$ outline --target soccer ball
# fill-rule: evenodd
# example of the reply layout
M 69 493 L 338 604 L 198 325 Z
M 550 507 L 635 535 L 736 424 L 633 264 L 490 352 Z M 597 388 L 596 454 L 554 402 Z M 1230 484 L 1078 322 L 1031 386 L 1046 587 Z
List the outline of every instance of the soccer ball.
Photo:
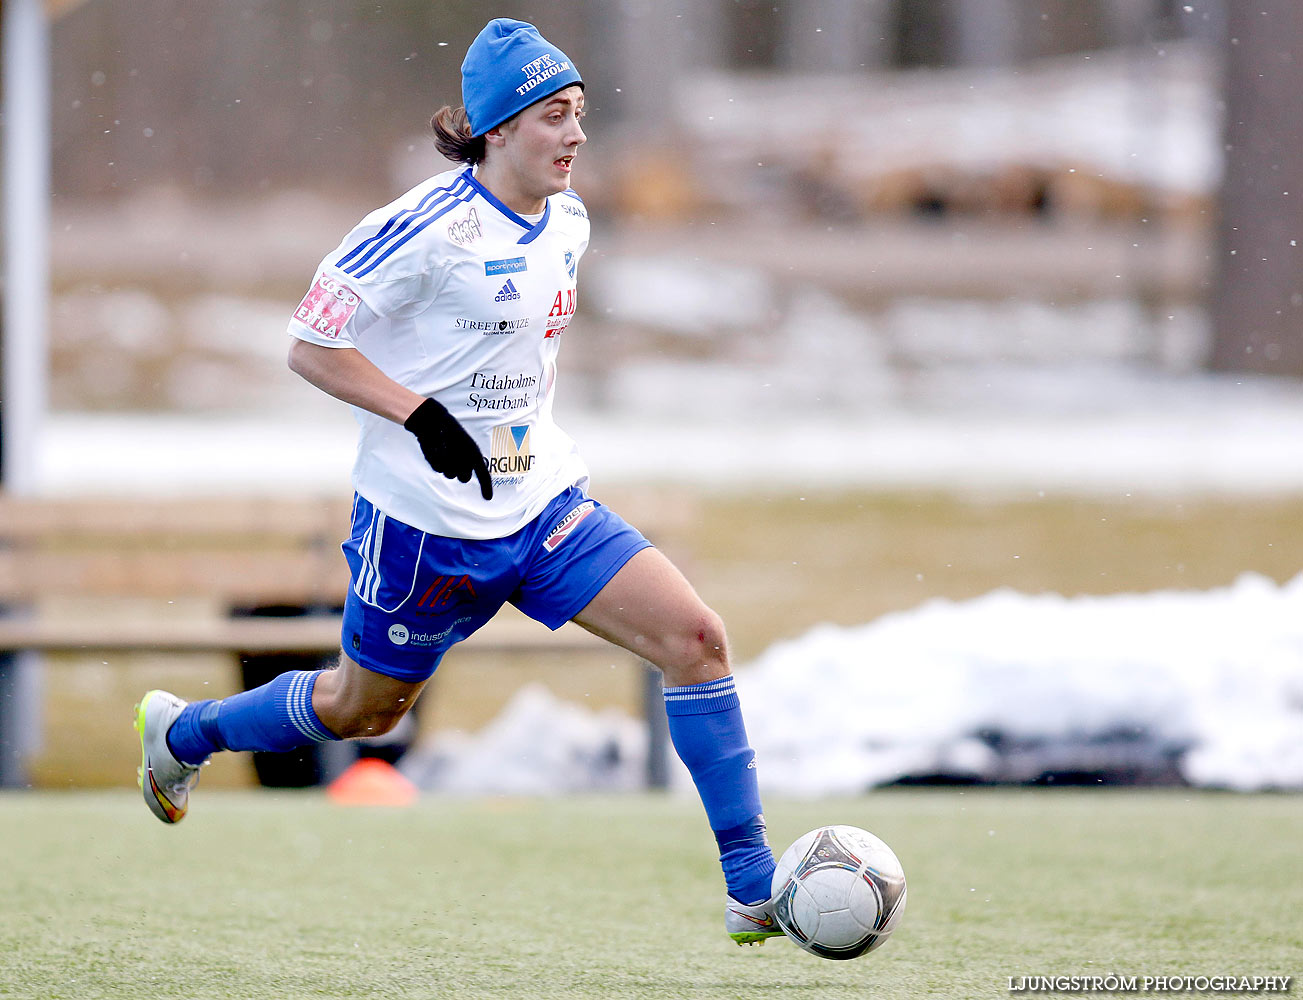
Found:
M 781 856 L 772 880 L 775 920 L 784 932 L 802 948 L 818 956 L 836 960 L 853 959 L 882 946 L 899 923 L 906 905 L 906 882 L 902 867 L 892 850 L 874 834 L 852 826 L 835 825 L 818 828 L 797 839 Z

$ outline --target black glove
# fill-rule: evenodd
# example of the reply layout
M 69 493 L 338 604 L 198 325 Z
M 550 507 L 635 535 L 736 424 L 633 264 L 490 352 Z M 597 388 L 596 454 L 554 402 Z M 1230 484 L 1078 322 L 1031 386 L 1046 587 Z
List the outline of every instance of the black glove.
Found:
M 473 474 L 478 480 L 484 500 L 492 500 L 493 488 L 488 466 L 482 453 L 472 438 L 446 408 L 434 399 L 426 398 L 406 420 L 403 426 L 417 438 L 423 454 L 432 469 L 448 478 L 467 483 Z

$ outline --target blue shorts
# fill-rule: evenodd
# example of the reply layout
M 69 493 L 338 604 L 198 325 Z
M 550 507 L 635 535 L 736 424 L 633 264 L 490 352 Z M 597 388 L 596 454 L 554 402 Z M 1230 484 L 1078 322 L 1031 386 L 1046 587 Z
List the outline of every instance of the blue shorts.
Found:
M 352 577 L 344 609 L 342 644 L 346 653 L 365 668 L 410 683 L 429 679 L 447 650 L 479 629 L 507 602 L 554 631 L 581 611 L 636 552 L 651 545 L 640 533 L 612 511 L 571 486 L 525 527 L 504 538 L 482 540 L 451 538 L 430 534 L 389 517 L 360 495 L 355 496 L 351 536 L 342 546 Z

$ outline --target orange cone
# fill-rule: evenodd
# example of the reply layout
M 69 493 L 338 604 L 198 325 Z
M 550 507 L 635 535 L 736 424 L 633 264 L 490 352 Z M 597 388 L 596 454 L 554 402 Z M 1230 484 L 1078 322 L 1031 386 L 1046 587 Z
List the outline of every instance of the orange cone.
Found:
M 362 758 L 348 768 L 327 787 L 326 794 L 333 801 L 341 805 L 360 806 L 409 806 L 415 802 L 418 794 L 417 787 L 390 764 L 377 758 Z

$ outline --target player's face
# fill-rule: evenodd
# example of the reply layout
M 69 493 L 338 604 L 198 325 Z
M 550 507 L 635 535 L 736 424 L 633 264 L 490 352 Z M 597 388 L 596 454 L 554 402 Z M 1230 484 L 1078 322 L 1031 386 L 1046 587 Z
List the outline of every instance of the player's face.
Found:
M 584 98 L 582 88 L 571 86 L 527 108 L 499 130 L 492 130 L 500 133 L 500 156 L 495 157 L 502 169 L 494 172 L 509 194 L 518 194 L 522 200 L 530 202 L 528 212 L 542 211 L 542 199 L 565 190 L 570 186 L 572 165 L 579 146 L 587 140 L 580 123 L 584 115 Z

